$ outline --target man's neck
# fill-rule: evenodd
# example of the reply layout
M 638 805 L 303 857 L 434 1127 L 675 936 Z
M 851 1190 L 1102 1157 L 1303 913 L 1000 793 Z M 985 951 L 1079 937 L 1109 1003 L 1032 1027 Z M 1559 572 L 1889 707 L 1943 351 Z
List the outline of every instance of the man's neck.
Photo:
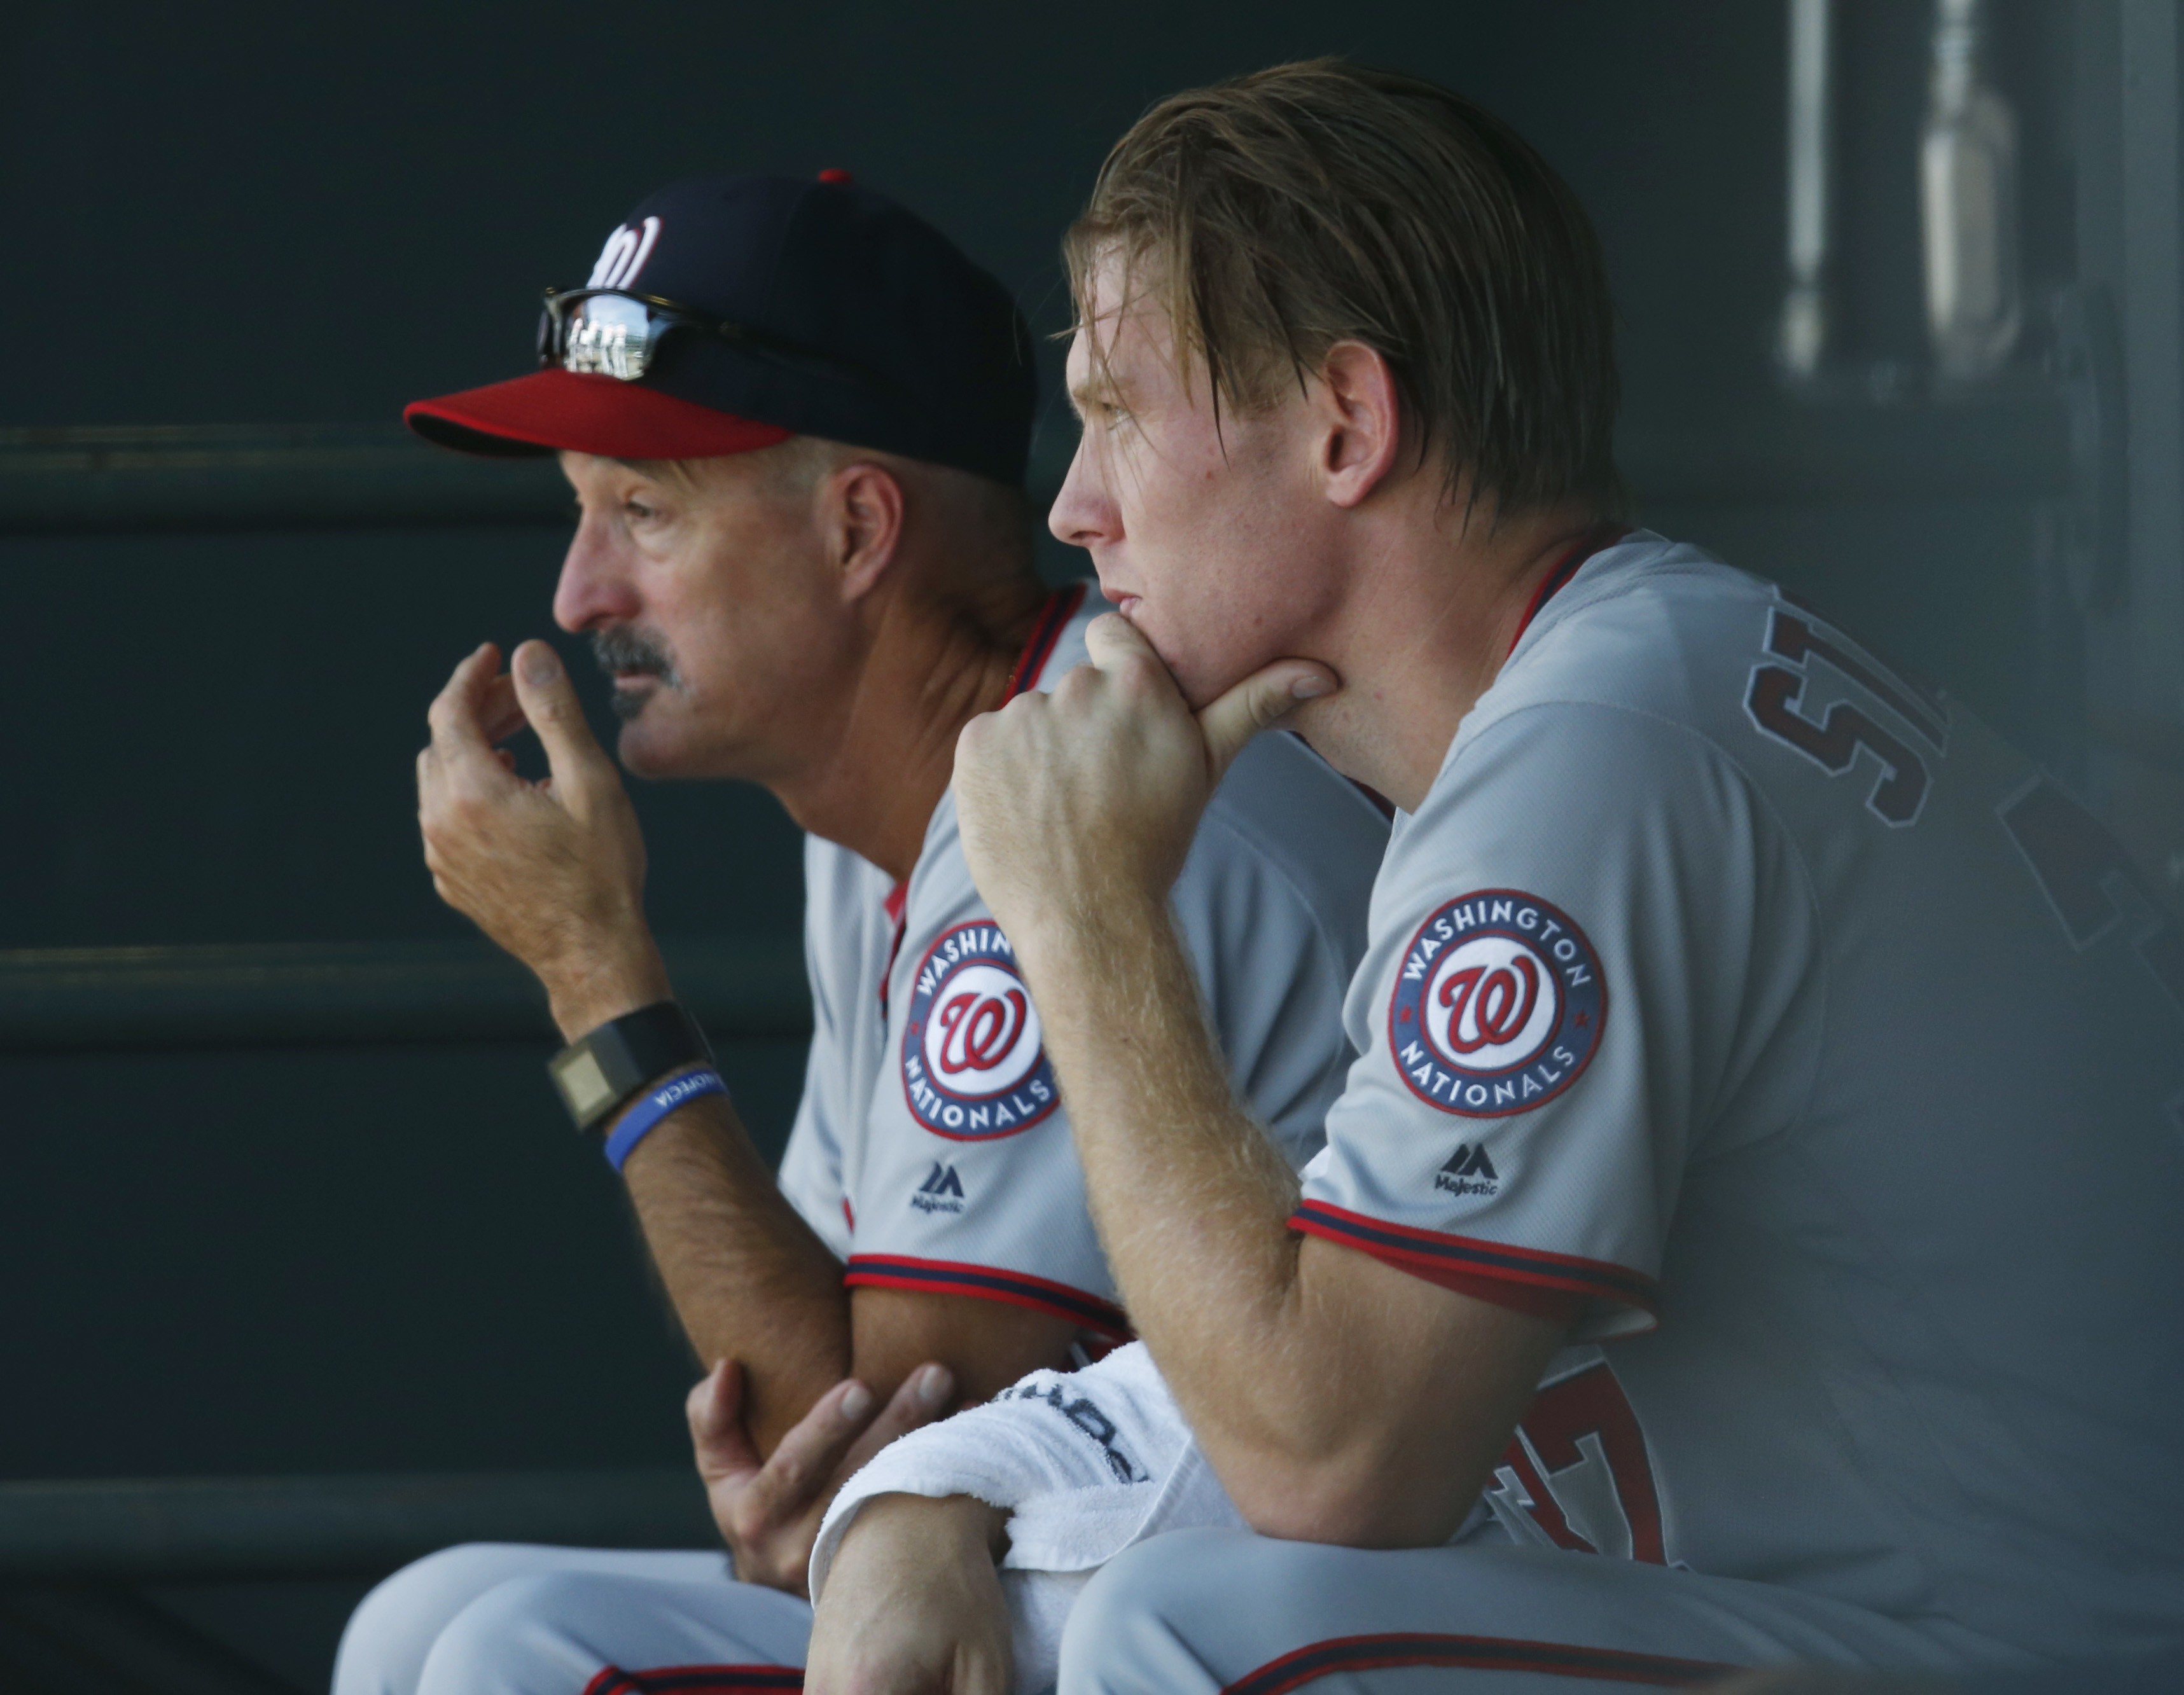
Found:
M 1582 509 L 1567 508 L 1513 518 L 1495 526 L 1485 511 L 1474 514 L 1468 525 L 1442 506 L 1434 521 L 1382 521 L 1356 553 L 1354 586 L 1345 601 L 1335 638 L 1324 655 L 1343 679 L 1340 691 L 1300 716 L 1299 729 L 1338 769 L 1383 792 L 1406 811 L 1415 811 L 1434 781 L 1462 720 L 1496 679 L 1542 587 L 1570 552 L 1597 528 L 1597 520 Z
M 867 646 L 845 702 L 838 703 L 830 756 L 769 785 L 799 825 L 857 853 L 900 882 L 907 880 L 921 853 L 932 814 L 950 785 L 957 735 L 971 718 L 999 705 L 1048 592 L 1028 570 L 978 592 L 939 598 L 907 584 L 873 597 L 866 632 Z

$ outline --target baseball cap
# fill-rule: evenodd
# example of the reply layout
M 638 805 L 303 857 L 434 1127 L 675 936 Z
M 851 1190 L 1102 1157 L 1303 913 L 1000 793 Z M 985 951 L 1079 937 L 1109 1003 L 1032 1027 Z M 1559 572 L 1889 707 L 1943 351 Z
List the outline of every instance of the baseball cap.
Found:
M 532 457 L 566 449 L 621 458 L 693 458 L 755 450 L 803 433 L 901 454 L 1022 486 L 1037 399 L 1029 329 L 1006 289 L 933 228 L 891 200 L 830 170 L 814 181 L 753 174 L 687 179 L 647 197 L 610 235 L 584 289 L 549 297 L 540 325 L 540 369 L 511 380 L 409 404 L 404 420 L 425 439 L 464 452 Z

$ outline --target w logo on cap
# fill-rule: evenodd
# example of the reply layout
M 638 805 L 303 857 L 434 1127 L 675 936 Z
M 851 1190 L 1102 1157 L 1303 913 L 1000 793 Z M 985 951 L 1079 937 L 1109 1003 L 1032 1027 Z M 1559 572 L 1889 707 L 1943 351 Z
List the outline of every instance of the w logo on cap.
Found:
M 591 288 L 620 288 L 632 284 L 650 256 L 662 225 L 657 215 L 646 217 L 638 226 L 619 225 L 608 239 L 585 286 Z

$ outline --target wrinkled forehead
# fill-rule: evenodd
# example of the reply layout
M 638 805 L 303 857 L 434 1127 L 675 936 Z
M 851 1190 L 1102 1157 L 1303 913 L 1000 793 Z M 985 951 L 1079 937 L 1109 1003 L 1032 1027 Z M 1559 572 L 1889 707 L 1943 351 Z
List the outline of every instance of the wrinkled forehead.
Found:
M 643 458 L 598 456 L 566 451 L 558 456 L 565 476 L 579 495 L 610 500 L 635 487 L 648 486 L 669 492 L 683 508 L 693 511 L 783 505 L 785 497 L 799 501 L 831 464 L 833 444 L 804 436 L 791 436 L 788 442 L 738 454 L 682 458 Z

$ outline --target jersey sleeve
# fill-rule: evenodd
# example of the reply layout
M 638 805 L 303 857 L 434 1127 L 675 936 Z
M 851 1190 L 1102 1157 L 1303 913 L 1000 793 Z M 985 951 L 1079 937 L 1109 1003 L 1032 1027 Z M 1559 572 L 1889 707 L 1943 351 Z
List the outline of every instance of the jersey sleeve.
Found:
M 874 948 L 883 945 L 870 931 L 884 881 L 876 871 L 831 844 L 807 836 L 805 853 L 806 893 L 804 950 L 814 1022 L 802 1094 L 777 1178 L 785 1197 L 830 1249 L 845 1259 L 850 1250 L 850 1165 L 859 1140 L 872 1069 L 856 1053 L 861 1035 L 859 998 L 877 989 Z
M 905 943 L 890 980 L 890 1041 L 851 1192 L 856 1221 L 848 1272 L 850 1285 L 976 1296 L 1067 1318 L 1091 1338 L 1122 1342 L 1132 1335 L 1089 1214 L 1082 1173 L 1034 1004 L 1008 942 L 972 886 L 952 821 L 952 801 L 938 818 L 912 885 Z M 1351 1050 L 1340 1019 L 1343 989 L 1365 938 L 1364 913 L 1386 829 L 1368 803 L 1301 747 L 1240 760 L 1194 846 L 1174 897 L 1174 911 L 1238 1085 L 1295 1164 L 1316 1149 L 1327 1108 L 1340 1092 Z
M 846 1259 L 850 1252 L 850 1230 L 846 1191 L 843 1181 L 843 1150 L 820 1101 L 834 1071 L 833 1056 L 816 1025 L 808 1055 L 804 1090 L 778 1173 L 779 1186 L 792 1206 L 838 1258 Z
M 1346 1010 L 1359 1055 L 1328 1121 L 1328 1146 L 1307 1169 L 1294 1226 L 1451 1287 L 1492 1279 L 1573 1303 L 1580 1339 L 1652 1329 L 1667 1229 L 1706 1129 L 1750 1088 L 1797 1070 L 1759 1058 L 1812 1023 L 1791 1017 L 1816 947 L 1811 898 L 1793 848 L 1739 771 L 1712 746 L 1683 728 L 1615 707 L 1529 706 L 1483 728 L 1456 752 L 1417 815 L 1400 825 L 1374 901 L 1372 945 Z
M 855 1221 L 846 1270 L 849 1285 L 988 1298 L 1065 1318 L 1088 1337 L 1112 1343 L 1131 1336 L 1089 1220 L 1084 1186 L 1037 1014 L 1008 943 L 972 886 L 954 826 L 952 799 L 944 799 L 911 886 L 903 942 L 888 981 L 887 1046 L 863 1120 L 862 1153 L 849 1183 Z

